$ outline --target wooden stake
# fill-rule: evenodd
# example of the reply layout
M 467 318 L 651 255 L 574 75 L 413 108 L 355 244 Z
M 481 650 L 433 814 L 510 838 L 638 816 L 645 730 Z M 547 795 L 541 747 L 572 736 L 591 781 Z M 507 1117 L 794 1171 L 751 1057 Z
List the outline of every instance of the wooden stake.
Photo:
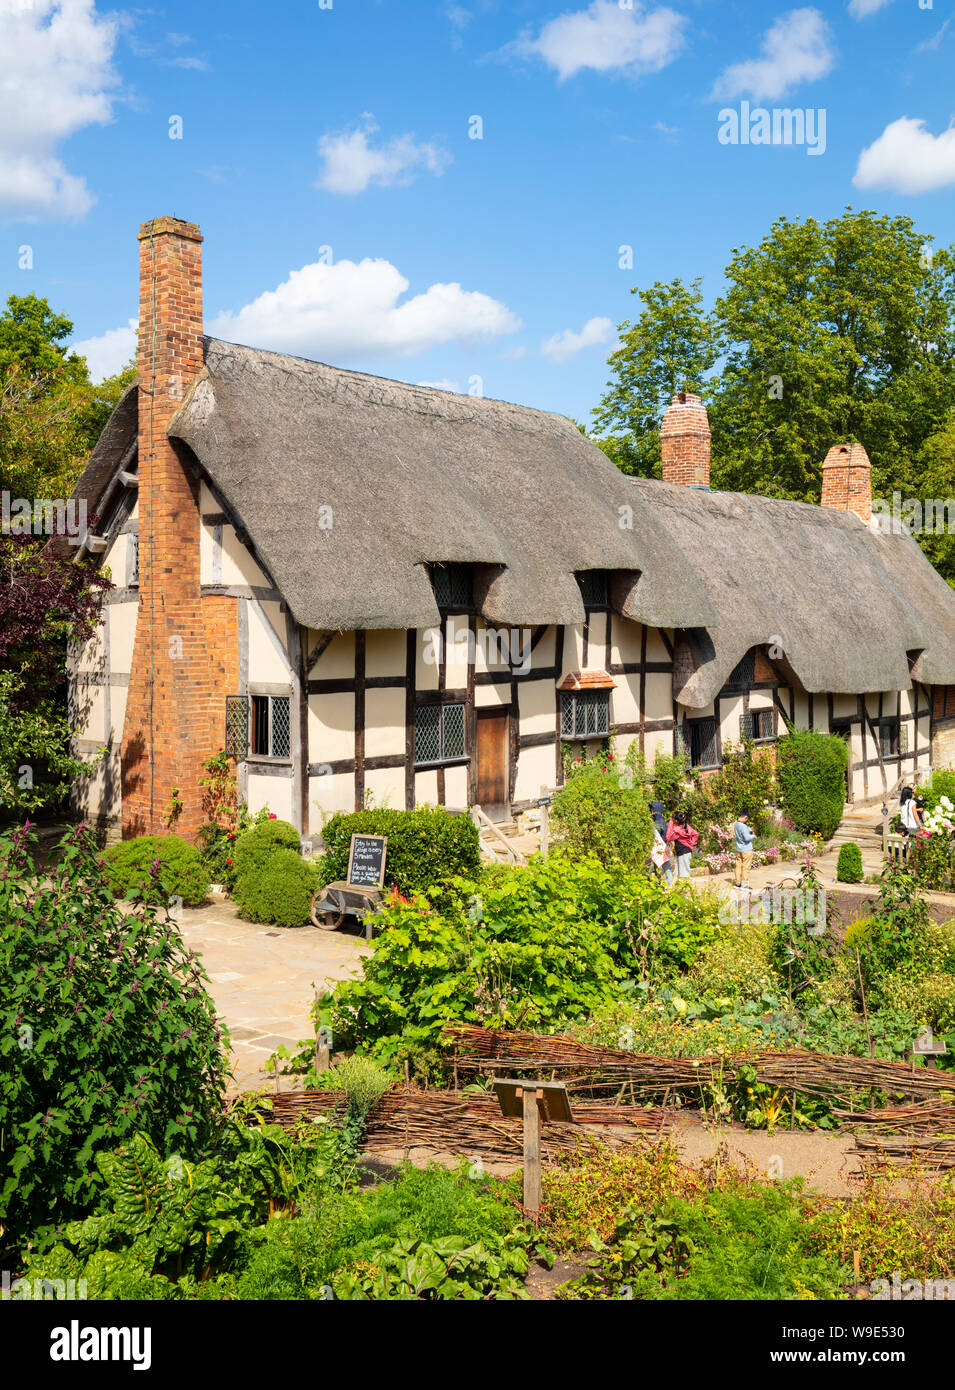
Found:
M 543 1100 L 543 1093 L 528 1087 L 522 1090 L 523 1106 L 523 1206 L 536 1226 L 539 1216 L 541 1189 L 540 1118 L 538 1107 L 538 1096 Z

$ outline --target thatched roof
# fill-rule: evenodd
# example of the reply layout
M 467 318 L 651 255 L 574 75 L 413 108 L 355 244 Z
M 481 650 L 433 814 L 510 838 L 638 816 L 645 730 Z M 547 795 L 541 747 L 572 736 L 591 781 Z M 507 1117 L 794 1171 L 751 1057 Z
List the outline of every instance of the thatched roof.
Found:
M 689 635 L 682 654 L 683 686 L 674 681 L 676 699 L 694 709 L 708 705 L 738 661 L 753 647 L 772 643 L 783 650 L 778 664 L 809 692 L 860 693 L 903 689 L 910 686 L 910 658 L 915 661 L 911 674 L 928 683 L 955 683 L 955 592 L 943 581 L 911 536 L 877 534 L 854 514 L 812 504 L 775 500 L 747 494 L 702 491 L 648 479 L 631 479 L 631 488 L 687 557 L 686 566 L 705 587 L 720 618 L 716 627 Z
M 522 626 L 583 621 L 584 610 L 573 572 L 592 568 L 613 571 L 612 602 L 624 615 L 652 626 L 688 630 L 678 646 L 675 694 L 688 707 L 705 707 L 750 647 L 777 643 L 782 673 L 807 690 L 855 693 L 906 688 L 912 676 L 927 683 L 955 683 L 955 596 L 908 535 L 877 535 L 853 514 L 814 505 L 702 490 L 622 475 L 566 418 L 504 402 L 460 396 L 207 338 L 205 364 L 169 426 L 169 434 L 185 442 L 242 524 L 297 620 L 314 629 L 424 628 L 440 619 L 426 567 L 431 562 L 462 562 L 476 565 L 476 597 L 489 624 Z M 136 435 L 136 386 L 119 403 L 76 489 L 94 511 Z
M 625 477 L 566 418 L 493 400 L 467 397 L 329 367 L 319 363 L 207 339 L 205 366 L 169 426 L 169 434 L 186 442 L 244 524 L 297 620 L 315 629 L 424 628 L 440 620 L 426 566 L 430 561 L 477 564 L 476 596 L 490 624 L 526 625 L 583 621 L 584 611 L 574 571 L 593 567 L 628 572 L 622 600 L 632 614 L 662 627 L 714 621 L 714 615 L 698 580 L 673 588 L 667 579 L 681 563 L 680 551 L 633 496 Z M 631 530 L 620 526 L 634 507 Z
M 74 490 L 73 497 L 85 500 L 89 521 L 98 516 L 102 523 L 109 508 L 114 481 L 122 463 L 135 452 L 138 424 L 138 384 L 134 381 L 124 392 L 111 414 Z M 63 557 L 77 554 L 65 537 L 56 536 L 47 544 L 50 551 Z

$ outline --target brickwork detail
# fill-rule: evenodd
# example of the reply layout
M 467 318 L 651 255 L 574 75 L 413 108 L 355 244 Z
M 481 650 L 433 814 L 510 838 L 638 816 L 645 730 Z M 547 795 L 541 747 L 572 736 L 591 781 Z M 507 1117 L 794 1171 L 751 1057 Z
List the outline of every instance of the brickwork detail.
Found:
M 707 413 L 700 396 L 685 392 L 675 394 L 663 417 L 660 431 L 663 480 L 681 485 L 708 487 L 710 483 L 711 436 Z
M 122 747 L 123 836 L 168 832 L 168 807 L 175 788 L 183 803 L 183 812 L 172 829 L 192 839 L 201 821 L 201 763 L 223 745 L 225 695 L 235 692 L 238 674 L 236 599 L 200 595 L 200 526 L 198 481 L 191 476 L 183 455 L 166 434 L 168 423 L 203 363 L 200 232 L 197 226 L 168 217 L 145 223 L 140 230 L 139 413 L 139 608 Z
M 871 466 L 870 461 L 861 443 L 834 445 L 829 451 L 823 463 L 821 505 L 856 513 L 867 523 L 872 517 Z

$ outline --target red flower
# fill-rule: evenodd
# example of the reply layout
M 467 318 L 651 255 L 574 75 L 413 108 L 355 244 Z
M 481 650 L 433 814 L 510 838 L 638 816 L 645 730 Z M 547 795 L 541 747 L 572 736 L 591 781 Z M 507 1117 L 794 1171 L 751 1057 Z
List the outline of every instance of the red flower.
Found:
M 230 858 L 225 861 L 226 866 L 232 866 L 233 862 L 234 861 Z
M 276 813 L 270 813 L 272 812 L 268 813 L 268 818 L 271 819 L 276 819 L 277 817 Z

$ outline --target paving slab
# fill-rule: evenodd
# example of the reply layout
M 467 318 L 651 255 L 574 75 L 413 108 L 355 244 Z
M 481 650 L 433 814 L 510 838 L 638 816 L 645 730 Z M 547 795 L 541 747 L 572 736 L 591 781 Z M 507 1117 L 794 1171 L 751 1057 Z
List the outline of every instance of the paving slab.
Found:
M 314 1026 L 309 1013 L 316 992 L 339 980 L 360 976 L 362 958 L 370 952 L 363 935 L 343 930 L 331 932 L 309 926 L 295 929 L 268 928 L 240 919 L 235 904 L 222 898 L 205 907 L 181 910 L 179 925 L 187 946 L 197 952 L 210 978 L 210 990 L 218 1012 L 229 1031 L 232 1044 L 230 1090 L 256 1089 L 273 1084 L 264 1064 L 280 1044 L 292 1048 L 301 1040 L 314 1037 Z

